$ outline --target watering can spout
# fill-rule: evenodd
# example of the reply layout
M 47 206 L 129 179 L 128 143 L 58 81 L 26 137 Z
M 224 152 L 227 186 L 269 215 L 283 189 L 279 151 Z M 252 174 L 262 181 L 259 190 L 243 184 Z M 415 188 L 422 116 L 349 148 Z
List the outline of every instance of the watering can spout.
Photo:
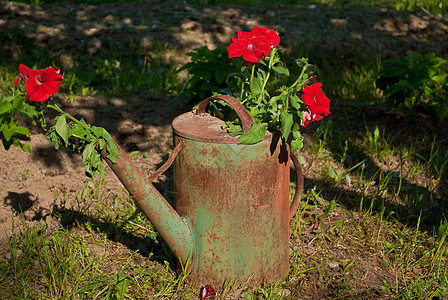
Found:
M 106 148 L 102 149 L 101 154 L 103 158 L 130 194 L 133 199 L 149 220 L 176 257 L 184 266 L 193 254 L 193 238 L 188 221 L 184 220 L 164 198 L 146 177 L 135 167 L 130 158 L 117 143 L 115 143 L 119 151 L 119 155 L 115 163 L 111 161 L 107 158 Z

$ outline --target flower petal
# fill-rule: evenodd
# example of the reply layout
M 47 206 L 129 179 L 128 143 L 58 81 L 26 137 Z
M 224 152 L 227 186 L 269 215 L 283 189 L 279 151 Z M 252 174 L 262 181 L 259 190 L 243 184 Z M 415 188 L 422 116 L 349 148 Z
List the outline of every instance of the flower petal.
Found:
M 312 114 L 321 114 L 326 115 L 330 114 L 329 108 L 330 100 L 326 96 L 321 89 L 322 84 L 317 82 L 310 86 L 304 85 L 303 91 L 302 100 L 308 107 L 308 108 Z
M 244 54 L 244 48 L 239 45 L 235 43 L 229 44 L 228 55 L 229 58 L 236 57 L 240 56 Z
M 243 59 L 249 62 L 251 62 L 256 63 L 260 61 L 260 57 L 256 55 L 254 51 L 245 51 L 243 55 Z
M 48 99 L 50 95 L 52 95 L 57 92 L 61 85 L 63 80 L 62 75 L 58 74 L 59 68 L 47 67 L 49 68 L 38 70 L 38 71 L 30 69 L 24 66 L 27 70 L 23 68 L 23 70 L 29 74 L 29 78 L 27 79 L 25 89 L 29 100 L 37 102 L 42 102 Z
M 23 73 L 28 73 L 29 76 L 31 76 L 31 75 L 36 73 L 38 71 L 29 68 L 26 66 L 22 64 L 20 64 L 19 67 L 19 72 L 21 73 L 25 72 Z
M 240 31 L 236 31 L 238 38 L 231 38 L 232 43 L 230 45 L 228 50 L 229 58 L 233 57 L 242 56 L 247 61 L 257 63 L 255 62 L 259 62 L 262 56 L 268 56 L 270 51 L 279 44 L 280 38 L 275 30 L 261 27 L 255 25 L 251 32 Z

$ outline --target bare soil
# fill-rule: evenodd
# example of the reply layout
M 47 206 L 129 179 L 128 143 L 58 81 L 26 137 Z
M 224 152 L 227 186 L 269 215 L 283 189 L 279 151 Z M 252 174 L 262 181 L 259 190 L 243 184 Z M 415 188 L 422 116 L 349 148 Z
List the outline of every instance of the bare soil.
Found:
M 1 64 L 11 59 L 17 61 L 20 57 L 20 45 L 26 40 L 33 43 L 38 47 L 48 47 L 64 65 L 73 64 L 77 59 L 87 56 L 107 57 L 111 43 L 140 47 L 141 56 L 149 60 L 156 41 L 166 42 L 169 48 L 176 49 L 177 56 L 168 51 L 166 59 L 175 59 L 180 65 L 189 59 L 185 54 L 190 50 L 206 43 L 211 47 L 228 43 L 235 30 L 249 30 L 256 24 L 278 29 L 282 38 L 281 45 L 286 49 L 301 47 L 318 58 L 344 60 L 348 66 L 357 64 L 357 53 L 374 51 L 382 58 L 395 57 L 404 54 L 408 51 L 433 52 L 448 59 L 448 17 L 419 13 L 399 12 L 376 8 L 302 8 L 283 6 L 223 6 L 198 7 L 179 2 L 164 2 L 148 0 L 137 3 L 121 3 L 96 6 L 78 5 L 70 3 L 32 6 L 24 4 L 8 2 L 0 2 L 0 18 Z M 57 151 L 46 140 L 42 132 L 32 128 L 34 133 L 29 143 L 32 149 L 32 153 L 26 153 L 16 147 L 6 150 L 0 147 L 0 248 L 6 250 L 12 230 L 12 216 L 23 216 L 27 222 L 44 224 L 51 229 L 59 223 L 51 214 L 55 204 L 63 196 L 71 202 L 78 196 L 85 183 L 85 177 L 80 155 L 63 149 Z M 101 96 L 78 97 L 74 103 L 68 102 L 68 96 L 58 95 L 66 111 L 95 125 L 105 127 L 118 142 L 128 151 L 141 151 L 134 158 L 136 164 L 148 177 L 167 156 L 172 145 L 170 124 L 174 117 L 188 110 L 189 106 L 181 105 L 173 108 L 168 106 L 169 97 L 147 93 L 136 93 L 128 95 L 116 95 L 107 100 Z M 359 262 L 358 272 L 360 296 L 371 286 L 379 286 L 381 278 L 391 277 L 381 264 L 381 257 L 369 256 L 368 251 L 365 256 L 351 252 L 347 258 Z M 113 194 L 123 193 L 123 188 L 108 168 L 105 192 Z M 312 170 L 306 169 L 306 178 L 316 178 Z M 335 258 L 348 253 L 334 249 Z M 313 256 L 315 249 L 301 249 Z M 165 192 L 169 193 L 171 189 L 168 178 Z M 310 240 L 314 237 L 311 231 L 304 239 Z M 21 226 L 15 218 L 17 231 Z M 332 117 L 337 118 L 336 109 Z M 367 273 L 377 275 L 367 277 Z M 330 269 L 337 266 L 329 265 Z

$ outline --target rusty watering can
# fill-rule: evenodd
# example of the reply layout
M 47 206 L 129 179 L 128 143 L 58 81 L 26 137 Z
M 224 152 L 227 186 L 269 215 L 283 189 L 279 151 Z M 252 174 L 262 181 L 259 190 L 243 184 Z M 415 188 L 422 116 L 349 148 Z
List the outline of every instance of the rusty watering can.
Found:
M 295 155 L 279 143 L 272 143 L 272 134 L 267 134 L 264 140 L 254 145 L 237 144 L 238 137 L 231 137 L 222 127 L 222 121 L 205 113 L 208 103 L 213 100 L 221 100 L 229 104 L 237 113 L 242 123 L 243 131 L 247 132 L 252 125 L 252 118 L 240 102 L 230 96 L 219 96 L 205 99 L 195 112 L 188 112 L 177 117 L 172 123 L 175 147 L 167 162 L 147 180 L 133 164 L 128 156 L 118 147 L 120 155 L 114 164 L 107 159 L 105 149 L 102 153 L 103 157 L 174 254 L 184 266 L 188 263 L 189 279 L 194 284 L 219 286 L 226 283 L 247 283 L 255 285 L 280 279 L 289 272 L 289 223 L 298 208 L 299 200 L 303 187 L 303 176 L 301 167 Z M 174 162 L 175 196 L 175 210 L 154 187 L 151 182 Z M 297 185 L 293 200 L 290 206 L 290 170 L 289 157 L 293 161 L 297 177 Z

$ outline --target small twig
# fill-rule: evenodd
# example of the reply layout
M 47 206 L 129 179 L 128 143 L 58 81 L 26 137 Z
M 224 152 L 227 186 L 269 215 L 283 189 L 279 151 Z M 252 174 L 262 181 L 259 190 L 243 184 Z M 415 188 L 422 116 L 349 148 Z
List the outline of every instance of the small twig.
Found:
M 420 5 L 416 5 L 421 9 L 422 9 L 423 12 L 429 15 L 432 15 L 431 12 L 430 12 Z

